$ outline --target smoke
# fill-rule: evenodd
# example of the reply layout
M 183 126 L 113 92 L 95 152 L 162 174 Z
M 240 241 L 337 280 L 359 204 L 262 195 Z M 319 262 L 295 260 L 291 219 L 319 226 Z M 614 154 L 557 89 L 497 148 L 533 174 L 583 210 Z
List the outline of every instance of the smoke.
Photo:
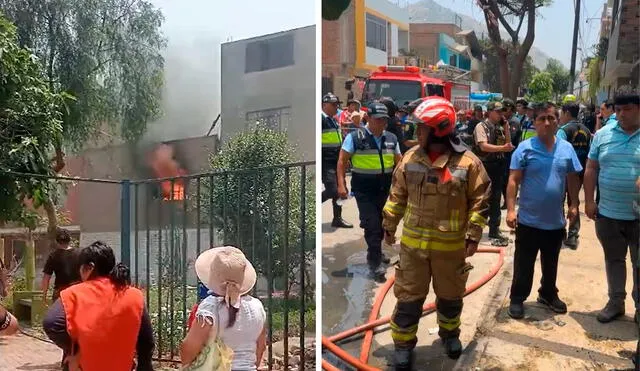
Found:
M 168 46 L 164 53 L 165 59 L 165 83 L 162 100 L 163 116 L 156 122 L 150 123 L 144 139 L 146 143 L 166 141 L 206 135 L 212 123 L 220 111 L 220 40 L 214 37 L 196 38 L 191 40 L 169 36 Z

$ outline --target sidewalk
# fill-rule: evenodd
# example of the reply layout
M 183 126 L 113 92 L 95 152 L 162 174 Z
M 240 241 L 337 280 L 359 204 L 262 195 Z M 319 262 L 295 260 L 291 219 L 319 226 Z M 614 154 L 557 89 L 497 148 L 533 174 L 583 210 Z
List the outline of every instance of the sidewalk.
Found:
M 496 283 L 493 300 L 486 303 L 482 322 L 478 327 L 477 336 L 458 363 L 457 370 L 480 369 L 512 369 L 541 370 L 554 369 L 571 370 L 575 369 L 588 370 L 632 369 L 631 357 L 635 351 L 637 338 L 637 327 L 633 320 L 634 307 L 630 296 L 626 302 L 626 317 L 608 324 L 601 324 L 596 319 L 597 313 L 607 302 L 607 289 L 602 248 L 595 234 L 595 223 L 581 214 L 582 228 L 580 235 L 580 245 L 576 251 L 563 249 L 560 256 L 558 282 L 559 296 L 568 304 L 568 314 L 556 315 L 535 302 L 540 278 L 540 268 L 538 260 L 532 293 L 525 305 L 526 317 L 522 320 L 513 320 L 507 315 L 509 287 L 511 282 L 513 256 L 511 250 L 509 256 L 510 264 L 504 267 L 506 279 Z M 631 261 L 628 267 L 627 293 L 631 293 Z
M 53 344 L 36 339 L 19 333 L 18 335 L 9 337 L 0 337 L 0 371 L 27 370 L 59 370 L 62 353 L 59 348 Z

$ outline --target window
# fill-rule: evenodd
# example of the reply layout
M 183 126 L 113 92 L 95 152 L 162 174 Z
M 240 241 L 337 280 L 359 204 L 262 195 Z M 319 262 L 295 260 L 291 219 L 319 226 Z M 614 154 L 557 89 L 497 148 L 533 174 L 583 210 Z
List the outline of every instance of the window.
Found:
M 383 19 L 367 13 L 366 16 L 366 46 L 385 51 L 387 51 L 387 22 Z
M 277 108 L 257 111 L 248 112 L 246 115 L 246 127 L 249 131 L 259 127 L 267 128 L 276 131 L 282 131 L 287 129 L 291 115 L 290 111 L 291 107 L 281 107 Z
M 366 84 L 363 95 L 362 103 L 366 106 L 374 100 L 384 97 L 391 97 L 399 106 L 414 100 L 420 98 L 422 94 L 421 83 L 417 81 L 389 80 L 369 80 Z
M 449 57 L 449 65 L 454 66 L 454 67 L 457 66 L 457 56 L 454 54 Z
M 260 40 L 251 42 L 246 45 L 245 62 L 245 73 L 257 72 L 289 66 L 294 64 L 294 38 L 293 34 L 287 34 L 264 40 Z
M 425 91 L 427 96 L 439 96 L 444 97 L 444 88 L 442 85 L 432 84 L 426 84 L 425 87 Z

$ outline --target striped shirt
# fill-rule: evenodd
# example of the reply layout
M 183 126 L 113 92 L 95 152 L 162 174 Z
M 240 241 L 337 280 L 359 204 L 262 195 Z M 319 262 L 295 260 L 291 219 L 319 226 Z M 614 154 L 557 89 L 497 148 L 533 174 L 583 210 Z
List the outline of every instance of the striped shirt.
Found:
M 617 121 L 604 127 L 596 133 L 593 139 L 588 158 L 599 162 L 599 171 L 598 180 L 600 195 L 598 207 L 599 213 L 606 217 L 619 220 L 634 220 L 638 218 L 633 208 L 633 203 L 640 195 L 635 184 L 640 174 L 640 128 L 632 134 L 624 133 Z

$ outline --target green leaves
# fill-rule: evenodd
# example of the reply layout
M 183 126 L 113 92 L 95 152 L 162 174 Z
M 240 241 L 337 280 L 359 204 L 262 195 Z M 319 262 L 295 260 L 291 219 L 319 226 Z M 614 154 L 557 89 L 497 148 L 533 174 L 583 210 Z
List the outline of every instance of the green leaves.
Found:
M 545 72 L 548 72 L 551 76 L 553 83 L 553 93 L 557 96 L 564 95 L 562 94 L 566 93 L 570 82 L 570 78 L 569 71 L 563 66 L 559 60 L 552 58 L 548 60 Z
M 540 72 L 535 74 L 532 79 L 528 86 L 529 90 L 529 99 L 535 102 L 543 102 L 550 101 L 553 96 L 553 78 L 551 74 L 547 72 Z
M 16 27 L 0 14 L 0 96 L 0 147 L 4 150 L 0 151 L 0 222 L 16 221 L 28 226 L 32 225 L 34 219 L 23 203 L 24 198 L 31 198 L 35 207 L 39 207 L 53 191 L 53 185 L 45 179 L 17 177 L 5 174 L 9 171 L 45 175 L 54 175 L 51 168 L 50 157 L 54 149 L 53 140 L 62 134 L 62 107 L 65 97 L 50 90 L 38 61 L 29 50 L 19 47 Z
M 343 12 L 349 7 L 351 0 L 322 0 L 322 19 L 332 21 L 339 19 Z

